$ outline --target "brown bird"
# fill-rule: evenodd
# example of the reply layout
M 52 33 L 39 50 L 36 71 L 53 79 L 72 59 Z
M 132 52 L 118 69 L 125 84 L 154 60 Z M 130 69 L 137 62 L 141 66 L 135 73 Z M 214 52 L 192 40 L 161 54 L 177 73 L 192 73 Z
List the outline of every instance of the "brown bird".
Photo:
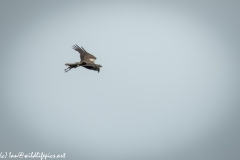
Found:
M 97 58 L 91 54 L 89 53 L 82 47 L 81 48 L 76 44 L 75 46 L 74 44 L 72 48 L 80 53 L 80 62 L 70 63 L 69 63 L 64 64 L 69 67 L 65 69 L 65 72 L 67 72 L 73 68 L 76 68 L 81 66 L 90 70 L 92 70 L 100 72 L 100 67 L 102 67 L 101 65 L 97 64 L 94 63 L 94 62 Z

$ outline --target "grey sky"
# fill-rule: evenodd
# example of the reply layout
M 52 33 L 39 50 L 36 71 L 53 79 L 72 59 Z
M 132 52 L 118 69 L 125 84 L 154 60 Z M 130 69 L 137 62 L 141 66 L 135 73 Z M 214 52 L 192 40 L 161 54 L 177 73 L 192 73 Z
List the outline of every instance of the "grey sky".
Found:
M 0 41 L 1 61 L 1 97 L 0 101 L 1 111 L 0 152 L 43 152 L 55 154 L 66 153 L 67 159 L 78 160 L 126 159 L 197 160 L 214 160 L 239 159 L 240 132 L 239 121 L 240 92 L 239 61 L 240 23 L 239 19 L 240 9 L 240 2 L 197 1 L 193 2 L 181 1 L 113 1 L 0 1 L 0 8 L 1 36 Z M 74 69 L 65 74 L 63 70 L 65 69 L 64 62 L 79 62 L 79 55 L 71 48 L 73 44 L 78 44 L 97 57 L 96 63 L 103 66 L 100 73 L 80 68 Z

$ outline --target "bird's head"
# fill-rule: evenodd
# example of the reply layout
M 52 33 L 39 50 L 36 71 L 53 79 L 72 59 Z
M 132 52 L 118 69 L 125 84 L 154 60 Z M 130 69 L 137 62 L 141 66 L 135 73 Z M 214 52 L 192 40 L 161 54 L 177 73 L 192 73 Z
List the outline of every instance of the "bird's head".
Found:
M 95 64 L 95 66 L 99 68 L 102 67 L 100 64 Z

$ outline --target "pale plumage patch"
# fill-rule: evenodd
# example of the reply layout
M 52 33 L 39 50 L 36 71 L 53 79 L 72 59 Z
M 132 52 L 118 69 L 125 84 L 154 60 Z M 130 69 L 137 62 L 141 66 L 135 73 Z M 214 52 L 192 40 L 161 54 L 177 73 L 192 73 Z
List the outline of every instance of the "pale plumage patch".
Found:
M 90 61 L 94 62 L 96 60 L 93 58 L 89 58 Z

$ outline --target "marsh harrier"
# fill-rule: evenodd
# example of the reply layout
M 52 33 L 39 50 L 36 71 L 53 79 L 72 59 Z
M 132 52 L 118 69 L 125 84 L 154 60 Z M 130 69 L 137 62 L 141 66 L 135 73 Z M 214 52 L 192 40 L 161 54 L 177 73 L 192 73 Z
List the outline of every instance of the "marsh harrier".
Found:
M 98 64 L 95 64 L 94 62 L 97 58 L 91 54 L 89 53 L 82 47 L 81 48 L 76 44 L 75 46 L 74 44 L 72 48 L 80 53 L 80 62 L 70 63 L 66 63 L 65 65 L 69 67 L 64 70 L 66 72 L 67 72 L 73 68 L 76 68 L 81 66 L 87 69 L 96 71 L 100 72 L 100 69 L 102 66 Z

